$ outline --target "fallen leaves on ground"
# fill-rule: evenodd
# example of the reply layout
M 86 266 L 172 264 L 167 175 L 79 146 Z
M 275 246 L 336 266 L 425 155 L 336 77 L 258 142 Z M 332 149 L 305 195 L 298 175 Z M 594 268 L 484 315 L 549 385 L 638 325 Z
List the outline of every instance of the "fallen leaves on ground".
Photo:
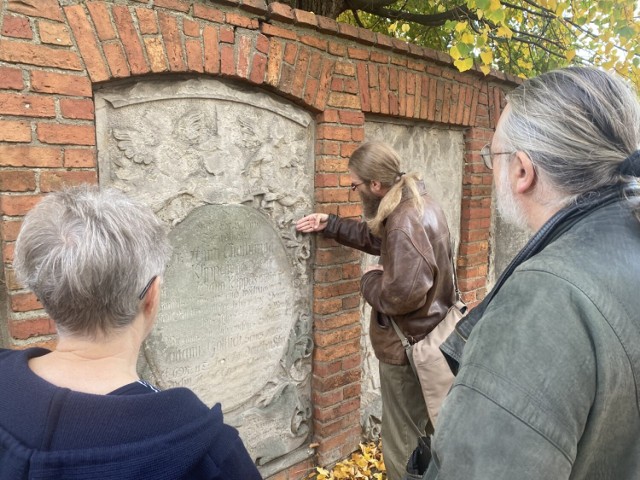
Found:
M 386 480 L 386 472 L 383 459 L 381 443 L 370 442 L 365 444 L 361 443 L 359 452 L 355 452 L 347 459 L 336 464 L 334 468 L 330 471 L 321 467 L 317 467 L 305 480 L 330 480 L 355 479 Z

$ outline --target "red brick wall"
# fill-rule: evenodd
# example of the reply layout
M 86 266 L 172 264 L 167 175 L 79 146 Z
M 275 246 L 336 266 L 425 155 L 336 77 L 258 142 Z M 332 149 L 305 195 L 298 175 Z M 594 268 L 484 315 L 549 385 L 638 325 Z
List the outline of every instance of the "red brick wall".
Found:
M 365 114 L 371 113 L 465 128 L 465 157 L 458 274 L 465 298 L 472 306 L 484 297 L 486 287 L 491 203 L 491 175 L 483 166 L 478 151 L 489 140 L 507 90 L 514 86 L 514 80 L 498 73 L 485 77 L 475 71 L 459 74 L 446 55 L 280 4 L 265 5 L 264 0 L 168 0 L 90 1 L 62 7 L 57 0 L 0 0 L 0 198 L 2 255 L 6 279 L 7 305 L 0 305 L 5 310 L 11 347 L 55 344 L 54 328 L 35 297 L 17 285 L 11 266 L 15 240 L 24 214 L 46 193 L 70 184 L 97 182 L 93 85 L 118 79 L 154 75 L 189 74 L 235 79 L 277 93 L 316 114 L 317 127 L 315 193 L 317 210 L 348 216 L 360 215 L 358 199 L 348 188 L 347 159 L 364 137 Z M 320 465 L 340 459 L 355 449 L 360 438 L 359 400 L 361 371 L 359 305 L 360 254 L 319 237 L 315 256 L 313 392 L 315 440 Z M 301 478 L 314 462 L 306 462 L 273 477 L 279 479 Z

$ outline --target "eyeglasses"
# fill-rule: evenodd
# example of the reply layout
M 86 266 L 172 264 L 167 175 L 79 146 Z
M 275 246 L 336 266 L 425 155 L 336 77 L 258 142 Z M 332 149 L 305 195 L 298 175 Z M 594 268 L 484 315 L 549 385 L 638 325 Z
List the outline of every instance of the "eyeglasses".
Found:
M 516 151 L 502 152 L 491 152 L 490 147 L 490 142 L 481 149 L 480 154 L 483 160 L 486 167 L 491 170 L 493 169 L 493 156 L 498 155 L 511 155 L 517 152 Z
M 368 182 L 364 181 L 363 182 L 357 183 L 351 183 L 350 187 L 352 191 L 356 191 L 359 186 Z
M 157 275 L 154 275 L 149 281 L 146 285 L 142 291 L 138 296 L 139 300 L 143 300 L 151 286 L 157 277 Z

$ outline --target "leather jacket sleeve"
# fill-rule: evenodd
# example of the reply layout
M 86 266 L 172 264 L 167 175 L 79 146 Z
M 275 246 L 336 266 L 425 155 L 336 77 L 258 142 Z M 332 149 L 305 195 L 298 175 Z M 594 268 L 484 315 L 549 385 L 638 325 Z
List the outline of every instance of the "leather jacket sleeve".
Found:
M 363 251 L 372 255 L 380 255 L 381 239 L 373 235 L 365 222 L 359 221 L 352 219 L 344 219 L 330 213 L 327 223 L 327 225 L 323 231 L 323 235 L 334 240 L 343 245 Z
M 425 258 L 425 254 L 417 249 L 415 244 L 406 232 L 400 229 L 396 229 L 387 232 L 387 247 L 390 252 L 387 256 L 383 271 L 377 270 L 370 271 L 362 277 L 361 286 L 361 291 L 365 299 L 375 310 L 390 316 L 397 316 L 418 310 L 427 303 L 428 294 L 433 285 L 434 276 L 432 267 L 435 263 L 434 259 L 430 262 Z

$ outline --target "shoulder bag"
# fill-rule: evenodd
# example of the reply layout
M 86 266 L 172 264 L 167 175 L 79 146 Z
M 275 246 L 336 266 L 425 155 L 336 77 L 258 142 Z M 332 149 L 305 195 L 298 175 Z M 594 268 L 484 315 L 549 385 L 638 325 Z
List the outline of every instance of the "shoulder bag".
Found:
M 448 310 L 445 316 L 425 338 L 415 343 L 411 344 L 392 318 L 392 324 L 404 347 L 413 370 L 419 380 L 430 420 L 435 428 L 437 417 L 442 403 L 453 383 L 454 376 L 444 356 L 439 347 L 454 330 L 455 326 L 467 313 L 468 308 L 462 300 L 458 286 L 455 264 L 451 256 L 456 297 L 456 301 Z

